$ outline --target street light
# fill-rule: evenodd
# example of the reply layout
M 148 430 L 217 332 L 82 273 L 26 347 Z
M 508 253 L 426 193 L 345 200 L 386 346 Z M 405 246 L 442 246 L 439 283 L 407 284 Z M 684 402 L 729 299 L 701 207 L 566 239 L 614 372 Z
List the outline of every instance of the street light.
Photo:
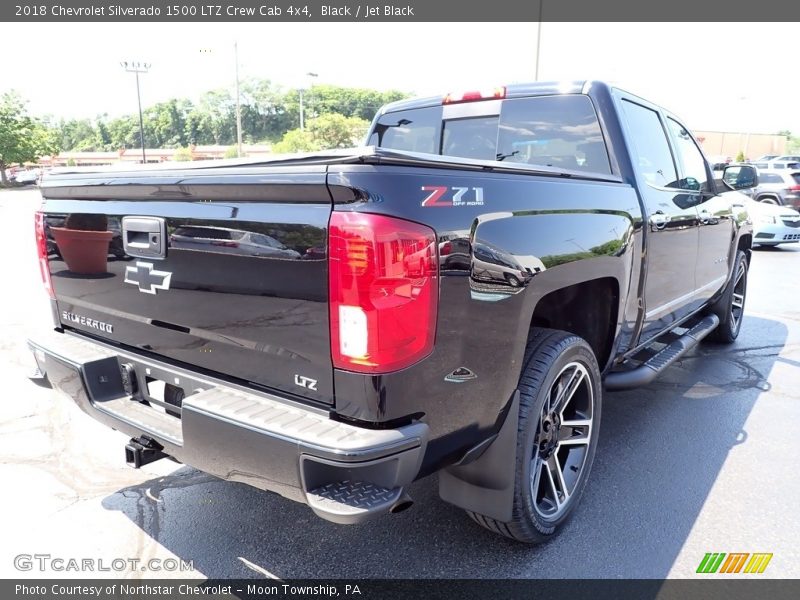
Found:
M 126 71 L 135 73 L 138 105 L 140 132 L 140 136 L 142 151 L 142 160 L 143 164 L 146 164 L 145 142 L 144 135 L 143 119 L 141 103 L 139 77 L 139 73 L 147 73 L 152 64 L 136 61 L 122 61 L 120 64 Z
M 304 129 L 304 111 L 303 90 L 302 86 L 299 90 L 300 114 L 300 130 L 303 131 Z M 318 74 L 311 72 L 305 74 L 310 78 L 314 78 L 318 77 Z M 313 87 L 313 83 L 309 82 L 311 88 Z

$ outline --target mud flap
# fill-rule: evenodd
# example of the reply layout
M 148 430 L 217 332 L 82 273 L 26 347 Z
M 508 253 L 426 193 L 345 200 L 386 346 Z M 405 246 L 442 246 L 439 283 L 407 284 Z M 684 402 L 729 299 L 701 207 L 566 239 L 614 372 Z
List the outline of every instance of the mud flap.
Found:
M 517 435 L 519 408 L 519 390 L 513 396 L 503 424 L 494 440 L 476 459 L 464 464 L 454 465 L 440 472 L 439 477 L 439 494 L 443 500 L 461 508 L 487 516 L 502 522 L 511 522 L 515 481 Z

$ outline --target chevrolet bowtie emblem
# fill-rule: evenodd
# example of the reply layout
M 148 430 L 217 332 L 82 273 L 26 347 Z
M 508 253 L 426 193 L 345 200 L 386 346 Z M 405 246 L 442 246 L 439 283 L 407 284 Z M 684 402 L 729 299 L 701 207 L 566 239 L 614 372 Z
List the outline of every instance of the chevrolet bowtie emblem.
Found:
M 158 289 L 165 290 L 169 289 L 172 272 L 156 270 L 152 263 L 141 262 L 137 262 L 135 266 L 128 266 L 126 270 L 124 282 L 138 286 L 139 291 L 142 292 L 155 295 Z

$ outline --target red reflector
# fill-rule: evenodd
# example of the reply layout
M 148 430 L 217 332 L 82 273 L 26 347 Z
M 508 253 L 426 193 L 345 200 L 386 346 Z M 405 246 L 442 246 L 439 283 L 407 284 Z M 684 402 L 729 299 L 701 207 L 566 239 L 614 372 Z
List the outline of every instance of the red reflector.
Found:
M 335 367 L 363 373 L 383 373 L 402 369 L 422 359 L 433 350 L 438 300 L 438 268 L 435 231 L 425 226 L 391 217 L 372 214 L 333 212 L 329 226 L 329 288 L 332 360 Z
M 43 284 L 51 299 L 55 299 L 48 262 L 48 257 L 47 242 L 45 228 L 45 218 L 43 212 L 37 211 L 35 214 L 35 236 L 40 272 Z
M 446 95 L 443 100 L 442 104 L 450 104 L 483 100 L 502 99 L 506 98 L 506 88 L 502 86 L 488 90 L 473 90 L 457 93 L 451 93 Z

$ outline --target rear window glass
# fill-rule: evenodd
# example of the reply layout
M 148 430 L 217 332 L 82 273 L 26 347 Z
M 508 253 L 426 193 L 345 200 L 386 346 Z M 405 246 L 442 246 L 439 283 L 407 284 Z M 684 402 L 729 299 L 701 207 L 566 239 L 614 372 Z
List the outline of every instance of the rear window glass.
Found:
M 497 150 L 497 138 L 498 116 L 448 120 L 444 122 L 442 140 L 442 155 L 488 160 L 496 160 Z
M 443 111 L 441 106 L 393 112 L 380 116 L 368 144 L 391 149 L 438 154 L 476 159 L 495 160 L 611 174 L 609 158 L 596 114 L 590 99 L 582 95 L 562 95 L 506 100 L 502 103 L 499 117 L 495 115 L 442 120 Z
M 593 106 L 588 97 L 579 95 L 564 95 L 504 101 L 501 111 L 497 151 L 497 159 L 530 164 L 604 173 L 611 172 L 605 144 Z
M 794 180 L 797 184 L 800 184 L 800 173 L 793 173 L 792 176 Z

